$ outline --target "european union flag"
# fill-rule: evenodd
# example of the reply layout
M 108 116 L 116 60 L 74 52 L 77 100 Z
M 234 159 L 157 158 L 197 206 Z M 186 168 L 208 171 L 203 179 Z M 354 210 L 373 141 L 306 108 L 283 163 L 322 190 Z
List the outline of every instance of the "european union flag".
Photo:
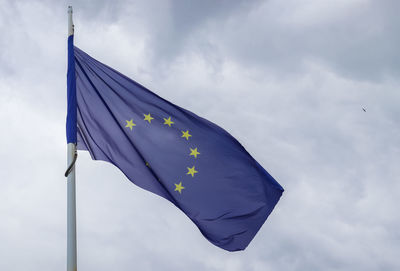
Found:
M 67 128 L 68 142 L 75 142 L 74 135 L 77 135 L 77 149 L 88 151 L 94 160 L 103 160 L 115 165 L 135 184 L 168 200 L 185 213 L 197 226 L 201 232 L 209 241 L 217 246 L 230 251 L 243 250 L 253 238 L 265 221 L 282 195 L 283 189 L 250 155 L 237 140 L 217 125 L 163 99 L 141 85 L 89 56 L 75 46 L 70 54 L 74 67 L 70 67 L 69 76 L 76 76 L 76 94 L 73 81 L 69 90 L 70 104 L 76 104 L 77 133 L 72 130 L 71 121 Z M 74 112 L 69 111 L 72 120 Z

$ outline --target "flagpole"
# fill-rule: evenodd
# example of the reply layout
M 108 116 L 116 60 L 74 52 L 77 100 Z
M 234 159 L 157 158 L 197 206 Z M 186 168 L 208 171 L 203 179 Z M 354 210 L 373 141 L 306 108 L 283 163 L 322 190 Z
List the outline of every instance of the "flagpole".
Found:
M 75 166 L 72 167 L 67 177 L 67 271 L 77 271 L 77 248 L 76 225 L 76 199 L 75 190 L 76 192 L 75 183 Z M 75 162 L 76 158 L 76 143 L 68 143 L 67 148 L 67 160 L 68 166 Z M 74 28 L 72 18 L 72 6 L 68 6 L 68 37 L 74 34 Z

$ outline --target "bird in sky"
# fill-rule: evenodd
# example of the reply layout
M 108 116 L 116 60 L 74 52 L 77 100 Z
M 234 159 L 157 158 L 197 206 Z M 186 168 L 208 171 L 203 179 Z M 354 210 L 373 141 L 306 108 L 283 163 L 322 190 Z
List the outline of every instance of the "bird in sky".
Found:
M 365 113 L 366 111 L 366 110 L 363 106 L 362 109 Z

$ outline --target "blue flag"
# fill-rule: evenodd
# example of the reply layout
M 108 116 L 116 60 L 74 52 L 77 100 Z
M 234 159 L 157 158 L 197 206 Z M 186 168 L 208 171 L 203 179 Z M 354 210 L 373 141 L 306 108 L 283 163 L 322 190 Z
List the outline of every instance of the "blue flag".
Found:
M 76 80 L 76 96 L 68 95 L 76 99 L 77 139 L 78 149 L 88 151 L 93 159 L 107 161 L 118 167 L 131 182 L 168 200 L 185 213 L 197 226 L 203 235 L 212 243 L 219 247 L 229 251 L 243 250 L 253 238 L 274 208 L 282 194 L 283 189 L 250 155 L 237 140 L 219 126 L 165 100 L 136 82 L 94 59 L 74 46 L 74 65 Z M 75 134 L 71 127 L 67 126 L 68 134 Z M 74 142 L 73 136 L 69 135 L 68 142 Z

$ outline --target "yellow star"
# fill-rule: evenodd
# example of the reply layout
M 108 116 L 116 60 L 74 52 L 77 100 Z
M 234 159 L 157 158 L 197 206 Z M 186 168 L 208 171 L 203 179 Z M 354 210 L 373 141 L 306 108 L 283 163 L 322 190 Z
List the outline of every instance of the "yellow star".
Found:
M 194 149 L 190 148 L 191 153 L 189 154 L 192 155 L 196 158 L 197 158 L 197 155 L 200 154 L 197 150 L 197 148 Z
M 150 114 L 149 112 L 149 114 L 145 115 L 147 114 L 142 114 L 145 116 L 144 120 L 149 122 L 150 124 L 151 122 L 151 120 L 154 119 Z
M 193 135 L 190 135 L 188 129 L 186 132 L 182 131 L 180 132 L 182 132 L 182 136 L 180 137 L 183 137 L 187 139 L 188 141 L 190 136 L 191 137 Z
M 131 131 L 133 127 L 137 125 L 133 123 L 133 119 L 129 120 L 131 121 L 126 120 L 126 124 L 127 123 L 125 127 L 128 128 L 130 128 Z
M 171 117 L 167 118 L 169 119 L 165 118 L 164 119 L 164 124 L 168 125 L 170 127 L 172 126 L 170 125 L 175 123 L 171 121 Z
M 191 168 L 187 167 L 188 170 L 187 175 L 192 175 L 193 178 L 194 176 L 194 174 L 199 172 L 195 170 L 195 166 L 194 166 Z
M 177 191 L 181 194 L 182 189 L 184 189 L 183 185 L 182 187 L 182 182 L 178 183 L 180 184 L 174 184 L 175 186 L 175 190 L 173 191 Z

